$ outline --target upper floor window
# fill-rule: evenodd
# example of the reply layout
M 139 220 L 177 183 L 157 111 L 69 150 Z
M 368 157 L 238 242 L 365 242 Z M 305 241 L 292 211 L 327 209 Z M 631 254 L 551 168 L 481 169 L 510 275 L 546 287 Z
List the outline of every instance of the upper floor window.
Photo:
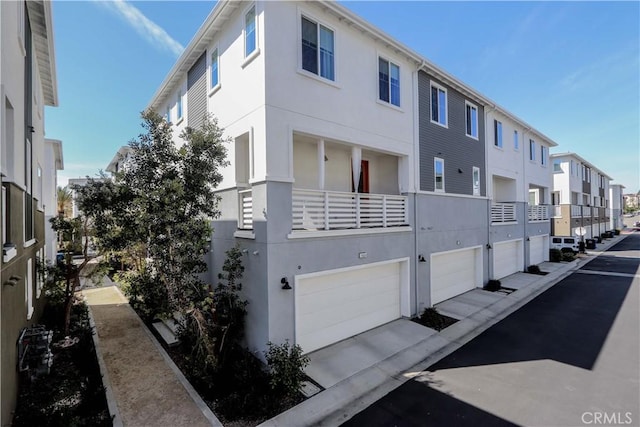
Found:
M 519 135 L 517 130 L 514 130 L 513 140 L 514 144 L 514 148 L 515 150 L 519 150 Z
M 541 145 L 540 149 L 541 161 L 541 165 L 546 166 L 547 162 L 547 147 Z
M 178 93 L 177 102 L 177 119 L 180 120 L 183 116 L 183 102 L 182 97 L 183 99 L 182 91 L 181 89 Z
M 253 53 L 257 46 L 256 39 L 256 17 L 255 4 L 248 11 L 245 15 L 245 25 L 244 29 L 245 47 L 245 57 L 248 57 L 252 53 Z
M 499 120 L 494 120 L 494 145 L 498 147 L 502 148 L 503 144 L 502 133 L 502 124 Z
M 480 195 L 480 168 L 477 167 L 473 167 L 472 180 L 473 178 L 473 195 Z
M 447 99 L 447 90 L 441 86 L 431 81 L 431 121 L 446 127 L 448 126 Z
M 466 135 L 476 139 L 478 139 L 478 108 L 474 105 L 465 100 L 465 109 L 466 131 Z
M 535 150 L 536 152 L 536 148 L 535 141 L 531 139 L 530 138 L 529 145 L 529 157 L 531 161 L 535 161 L 536 155 Z
M 382 58 L 379 58 L 379 99 L 394 105 L 400 106 L 400 75 L 399 66 Z
M 211 73 L 210 77 L 211 81 L 210 86 L 211 89 L 215 88 L 219 83 L 219 62 L 218 49 L 215 49 L 212 53 L 210 58 L 211 62 Z
M 331 81 L 335 81 L 334 48 L 334 32 L 325 26 L 318 24 L 303 16 L 301 20 L 302 38 L 301 44 L 302 54 L 302 69 L 318 75 Z
M 445 185 L 444 178 L 444 160 L 440 158 L 434 158 L 434 190 L 437 191 L 444 192 L 445 188 L 444 183 Z
M 169 106 L 167 106 L 165 114 L 165 119 L 167 122 L 168 124 L 171 120 L 171 111 Z
M 556 172 L 563 172 L 562 169 L 561 165 L 561 161 L 556 159 L 553 163 L 553 171 Z

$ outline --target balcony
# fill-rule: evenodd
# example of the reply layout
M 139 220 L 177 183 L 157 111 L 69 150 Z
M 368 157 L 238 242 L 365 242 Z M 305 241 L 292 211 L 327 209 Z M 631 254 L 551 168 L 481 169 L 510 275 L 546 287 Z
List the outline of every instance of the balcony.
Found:
M 517 223 L 516 210 L 516 203 L 493 203 L 491 207 L 491 224 L 510 223 Z
M 576 205 L 571 205 L 571 217 L 581 217 L 582 215 L 582 206 Z
M 239 190 L 238 195 L 239 211 L 238 228 L 244 230 L 253 230 L 253 214 L 252 193 L 252 189 L 246 189 L 244 190 Z
M 376 228 L 387 228 L 408 225 L 408 200 L 406 196 L 314 190 L 294 189 L 292 193 L 292 206 L 293 232 L 316 230 L 334 230 Z
M 548 206 L 544 205 L 528 205 L 528 222 L 543 222 L 549 220 L 549 211 Z

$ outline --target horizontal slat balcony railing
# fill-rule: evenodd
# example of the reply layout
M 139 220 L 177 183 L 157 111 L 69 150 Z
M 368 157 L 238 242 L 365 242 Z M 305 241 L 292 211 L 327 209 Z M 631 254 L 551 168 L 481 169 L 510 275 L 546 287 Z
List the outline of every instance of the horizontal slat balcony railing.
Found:
M 581 209 L 582 207 L 578 205 L 571 205 L 571 216 L 574 217 L 581 217 L 582 215 L 582 211 Z
M 293 231 L 312 230 L 325 230 L 375 228 L 383 228 L 406 225 L 408 224 L 408 200 L 406 196 L 396 195 L 384 195 L 364 193 L 354 193 L 327 191 L 294 189 L 292 193 L 292 207 Z
M 582 216 L 585 218 L 590 218 L 592 213 L 592 211 L 591 207 L 587 206 L 583 206 L 582 209 Z
M 243 229 L 249 230 L 253 229 L 253 217 L 252 194 L 252 190 L 250 189 L 238 191 L 239 209 L 239 215 L 238 228 Z
M 528 218 L 529 222 L 540 222 L 549 220 L 549 214 L 548 206 L 544 205 L 533 205 L 528 207 Z
M 517 222 L 516 213 L 516 203 L 493 203 L 491 207 L 491 223 L 500 223 Z

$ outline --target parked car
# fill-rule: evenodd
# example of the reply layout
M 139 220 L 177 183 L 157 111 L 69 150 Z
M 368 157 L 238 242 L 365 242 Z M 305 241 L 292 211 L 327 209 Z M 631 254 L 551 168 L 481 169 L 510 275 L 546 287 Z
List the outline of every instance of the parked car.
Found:
M 634 223 L 634 227 L 640 227 L 640 221 L 637 221 Z
M 571 250 L 576 255 L 579 251 L 579 239 L 575 237 L 563 236 L 552 236 L 550 246 L 550 248 L 554 249 L 558 249 L 562 251 L 566 251 Z

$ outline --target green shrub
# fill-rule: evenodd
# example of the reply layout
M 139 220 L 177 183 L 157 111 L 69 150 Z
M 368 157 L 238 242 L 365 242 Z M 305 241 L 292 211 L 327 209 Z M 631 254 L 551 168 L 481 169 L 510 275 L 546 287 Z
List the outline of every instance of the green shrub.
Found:
M 308 357 L 302 353 L 302 348 L 298 345 L 290 345 L 287 339 L 283 344 L 278 345 L 268 342 L 268 349 L 265 353 L 266 360 L 269 367 L 271 388 L 275 394 L 281 396 L 285 399 L 290 399 L 294 398 L 298 395 L 300 387 L 305 378 L 304 368 L 308 365 L 309 361 Z
M 575 256 L 573 252 L 565 251 L 566 252 L 562 252 L 562 261 L 569 262 L 573 261 L 575 258 Z
M 538 265 L 531 265 L 527 267 L 527 272 L 533 274 L 540 274 L 541 272 L 541 271 Z
M 171 312 L 169 306 L 168 295 L 165 287 L 159 285 L 160 279 L 147 267 L 140 272 L 133 270 L 116 274 L 116 280 L 122 284 L 123 291 L 128 296 L 130 305 L 145 321 L 149 321 L 156 317 L 168 316 Z
M 499 280 L 491 279 L 485 285 L 483 289 L 489 291 L 493 292 L 498 291 L 501 287 L 501 283 Z
M 550 262 L 560 262 L 562 259 L 562 253 L 559 249 L 553 248 L 549 250 L 549 256 Z

